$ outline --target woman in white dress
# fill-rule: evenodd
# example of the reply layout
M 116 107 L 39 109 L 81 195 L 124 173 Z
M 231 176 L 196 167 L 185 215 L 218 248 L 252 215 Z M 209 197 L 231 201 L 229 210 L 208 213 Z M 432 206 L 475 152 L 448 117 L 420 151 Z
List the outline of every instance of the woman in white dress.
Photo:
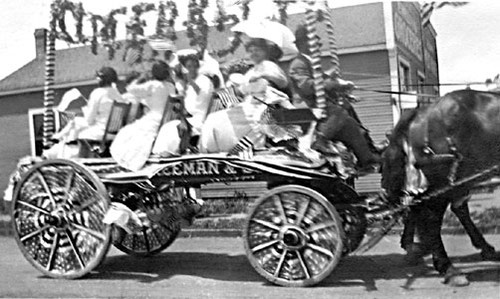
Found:
M 59 140 L 59 142 L 51 148 L 44 152 L 44 156 L 48 158 L 64 157 L 67 158 L 78 155 L 78 146 L 68 145 L 79 139 L 101 141 L 104 135 L 107 123 L 114 101 L 125 102 L 115 85 L 118 80 L 117 72 L 112 68 L 108 67 L 104 67 L 96 72 L 98 88 L 94 89 L 90 95 L 86 106 L 82 107 L 83 117 L 76 117 L 71 121 L 59 132 L 53 135 L 53 139 Z
M 203 126 L 200 141 L 200 151 L 209 153 L 222 152 L 228 152 L 239 142 L 242 137 L 252 135 L 252 141 L 255 147 L 262 147 L 265 143 L 265 134 L 258 128 L 262 126 L 261 118 L 262 114 L 269 104 L 278 104 L 287 108 L 293 108 L 292 104 L 288 101 L 288 97 L 284 92 L 288 86 L 288 81 L 286 75 L 283 71 L 275 62 L 281 57 L 282 53 L 280 49 L 275 45 L 263 39 L 252 39 L 246 45 L 246 49 L 254 66 L 245 73 L 243 82 L 240 88 L 241 92 L 245 95 L 245 101 L 231 108 L 213 113 L 208 116 Z
M 115 138 L 110 149 L 111 154 L 118 164 L 130 170 L 136 171 L 142 168 L 150 155 L 153 144 L 157 136 L 168 98 L 176 93 L 174 85 L 170 81 L 170 70 L 168 65 L 162 61 L 158 61 L 153 64 L 151 74 L 153 79 L 144 83 L 133 82 L 127 87 L 127 91 L 143 101 L 143 103 L 146 107 L 145 112 L 141 118 L 121 129 Z
M 165 157 L 175 155 L 179 155 L 181 151 L 181 143 L 182 133 L 190 130 L 190 137 L 198 136 L 200 134 L 202 125 L 207 115 L 212 95 L 214 90 L 214 86 L 210 78 L 203 74 L 199 73 L 200 61 L 197 54 L 189 54 L 178 58 L 183 68 L 185 80 L 185 87 L 184 108 L 188 114 L 185 120 L 175 120 L 165 123 L 162 127 L 159 133 L 153 148 L 153 153 Z

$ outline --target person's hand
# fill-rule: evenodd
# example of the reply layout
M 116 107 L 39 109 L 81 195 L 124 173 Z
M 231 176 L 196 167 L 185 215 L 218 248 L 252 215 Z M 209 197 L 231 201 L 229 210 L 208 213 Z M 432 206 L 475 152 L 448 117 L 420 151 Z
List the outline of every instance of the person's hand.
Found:
M 189 73 L 188 69 L 181 65 L 181 67 L 180 71 L 183 78 L 187 80 L 189 79 Z

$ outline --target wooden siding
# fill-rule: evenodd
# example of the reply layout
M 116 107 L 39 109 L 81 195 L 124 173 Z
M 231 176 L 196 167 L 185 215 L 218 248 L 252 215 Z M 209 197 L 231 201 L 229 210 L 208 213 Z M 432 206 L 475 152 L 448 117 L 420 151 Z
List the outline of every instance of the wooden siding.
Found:
M 380 142 L 386 139 L 385 135 L 387 131 L 392 129 L 393 125 L 393 116 L 391 102 L 391 95 L 365 91 L 359 91 L 354 94 L 360 99 L 359 103 L 355 104 L 355 108 L 359 115 L 363 123 L 370 131 L 370 135 L 375 142 Z M 355 183 L 355 190 L 360 193 L 375 192 L 379 190 L 381 178 L 379 174 L 374 174 L 359 178 Z M 360 80 L 355 83 L 359 86 L 372 86 L 375 90 L 377 85 L 382 86 L 387 83 L 388 78 L 381 78 L 377 79 Z
M 30 144 L 28 124 L 28 114 L 27 112 L 23 114 L 4 116 L 0 116 L 0 194 L 0 198 L 3 198 L 3 191 L 7 186 L 9 175 L 15 168 L 18 162 L 19 158 L 30 154 Z

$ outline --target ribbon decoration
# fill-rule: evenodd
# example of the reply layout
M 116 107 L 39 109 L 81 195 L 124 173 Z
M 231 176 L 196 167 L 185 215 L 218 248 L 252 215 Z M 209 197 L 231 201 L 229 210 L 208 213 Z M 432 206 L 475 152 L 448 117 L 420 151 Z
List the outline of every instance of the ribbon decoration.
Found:
M 50 29 L 48 33 L 48 38 L 46 47 L 45 66 L 45 73 L 44 96 L 43 103 L 44 107 L 43 118 L 43 148 L 48 149 L 52 145 L 51 138 L 55 130 L 55 117 L 53 108 L 54 104 L 54 92 L 55 70 L 55 44 L 57 32 L 56 31 L 56 17 L 53 7 L 52 11 L 50 25 Z
M 332 69 L 336 74 L 340 75 L 340 65 L 338 55 L 338 48 L 337 43 L 335 37 L 334 29 L 331 12 L 328 6 L 328 0 L 323 1 L 324 4 L 323 11 L 325 15 L 323 21 L 325 22 L 327 35 L 328 39 L 330 60 L 332 64 Z
M 325 90 L 322 67 L 321 66 L 321 51 L 319 43 L 319 39 L 317 33 L 316 27 L 317 23 L 317 12 L 313 9 L 314 5 L 314 1 L 307 2 L 309 5 L 306 10 L 306 27 L 309 47 L 312 64 L 314 84 L 315 91 L 316 97 L 316 106 L 321 112 L 319 118 L 322 119 L 326 117 L 326 103 Z

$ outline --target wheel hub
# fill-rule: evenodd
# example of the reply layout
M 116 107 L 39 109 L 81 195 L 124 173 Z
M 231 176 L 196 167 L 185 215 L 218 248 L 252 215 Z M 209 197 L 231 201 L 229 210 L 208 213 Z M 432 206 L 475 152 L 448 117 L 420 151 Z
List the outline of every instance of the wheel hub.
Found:
M 280 240 L 284 247 L 290 250 L 295 250 L 299 249 L 303 247 L 307 244 L 308 238 L 307 234 L 299 227 L 290 225 L 287 225 L 282 228 L 279 235 Z
M 64 229 L 68 223 L 67 219 L 67 215 L 65 211 L 61 210 L 57 210 L 59 211 L 55 211 L 50 215 L 45 216 L 45 223 L 46 223 L 58 229 Z

